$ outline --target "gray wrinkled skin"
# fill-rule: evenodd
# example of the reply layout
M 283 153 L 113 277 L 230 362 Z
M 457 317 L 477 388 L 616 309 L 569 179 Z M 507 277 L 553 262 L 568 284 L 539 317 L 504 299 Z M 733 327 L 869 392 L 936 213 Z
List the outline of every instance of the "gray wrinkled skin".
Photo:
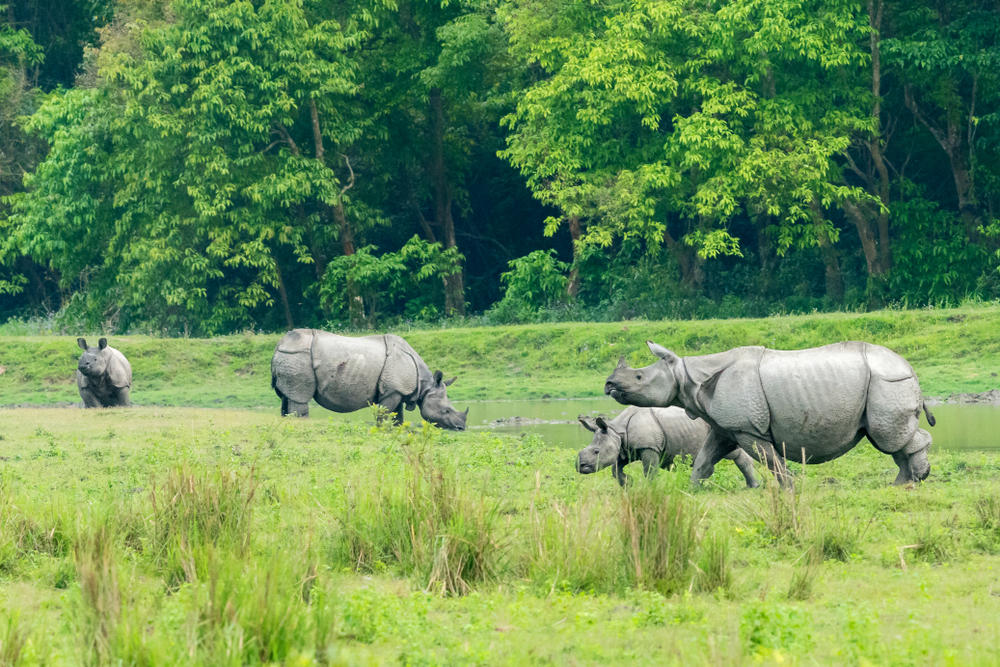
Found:
M 609 423 L 601 417 L 593 420 L 582 417 L 578 421 L 595 434 L 591 444 L 579 452 L 576 469 L 582 474 L 590 474 L 609 467 L 621 486 L 625 487 L 630 479 L 623 471 L 624 466 L 635 461 L 642 461 L 644 473 L 647 477 L 654 475 L 659 468 L 669 469 L 677 456 L 695 457 L 710 434 L 712 428 L 701 419 L 691 420 L 682 409 L 674 407 L 664 408 L 647 408 L 629 407 Z M 754 488 L 759 485 L 754 475 L 752 461 L 742 450 L 736 449 L 723 457 L 735 462 L 745 478 L 748 487 Z
M 124 355 L 118 350 L 108 346 L 106 338 L 101 338 L 97 347 L 88 347 L 85 338 L 78 338 L 78 345 L 84 351 L 79 360 L 76 377 L 79 392 L 86 408 L 115 407 L 130 407 L 130 389 L 132 381 L 132 369 Z
M 692 418 L 703 418 L 713 430 L 696 458 L 692 479 L 697 482 L 712 475 L 715 463 L 737 447 L 765 463 L 783 484 L 790 484 L 785 457 L 810 464 L 824 463 L 845 454 L 866 436 L 878 450 L 892 456 L 899 469 L 895 484 L 924 480 L 929 474 L 928 450 L 932 441 L 930 434 L 919 427 L 919 412 L 925 410 L 930 426 L 936 423 L 923 401 L 916 374 L 906 360 L 885 347 L 861 342 L 850 342 L 797 351 L 778 351 L 757 347 L 743 347 L 716 354 L 681 358 L 656 343 L 646 342 L 658 361 L 650 366 L 633 370 L 622 359 L 605 384 L 605 392 L 623 404 L 642 406 L 682 406 Z
M 403 405 L 410 411 L 419 405 L 422 418 L 440 427 L 460 431 L 465 429 L 468 408 L 464 413 L 455 410 L 448 399 L 446 389 L 456 378 L 445 381 L 440 370 L 432 373 L 420 357 L 404 339 L 391 334 L 361 337 L 347 337 L 312 329 L 297 329 L 288 333 L 279 341 L 271 362 L 272 386 L 282 401 L 281 415 L 295 413 L 301 417 L 308 417 L 308 401 L 314 400 L 323 407 L 336 412 L 352 412 L 373 404 L 381 405 L 394 414 L 394 422 L 403 423 Z

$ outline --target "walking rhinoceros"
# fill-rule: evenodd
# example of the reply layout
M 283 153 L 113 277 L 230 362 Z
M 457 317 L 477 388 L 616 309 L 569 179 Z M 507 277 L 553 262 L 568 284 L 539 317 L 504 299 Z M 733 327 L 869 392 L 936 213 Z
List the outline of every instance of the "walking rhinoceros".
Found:
M 132 369 L 126 357 L 118 350 L 109 346 L 106 338 L 101 338 L 96 348 L 88 347 L 86 340 L 81 337 L 77 341 L 80 348 L 84 350 L 78 362 L 78 368 L 76 376 L 79 393 L 86 408 L 115 407 L 130 407 L 130 389 L 132 381 Z
M 919 426 L 919 413 L 923 409 L 931 426 L 936 422 L 924 403 L 915 372 L 905 359 L 885 347 L 861 342 L 849 342 L 796 351 L 778 351 L 757 347 L 740 347 L 722 353 L 681 358 L 660 345 L 647 341 L 650 350 L 660 361 L 640 369 L 628 368 L 623 356 L 607 381 L 604 390 L 620 403 L 641 406 L 680 406 L 693 418 L 705 419 L 713 431 L 696 458 L 692 478 L 697 482 L 711 475 L 716 463 L 738 446 L 759 460 L 763 458 L 782 484 L 790 484 L 785 458 L 816 465 L 848 453 L 865 435 L 878 450 L 892 456 L 899 469 L 896 485 L 926 479 L 930 469 L 927 454 L 933 438 Z
M 282 401 L 281 415 L 295 413 L 302 417 L 308 417 L 308 403 L 312 398 L 320 405 L 330 410 L 343 413 L 356 411 L 372 404 L 378 404 L 393 412 L 396 424 L 402 423 L 403 405 L 411 411 L 419 404 L 421 415 L 425 420 L 443 428 L 464 431 L 468 409 L 464 413 L 456 411 L 449 402 L 446 389 L 456 378 L 444 381 L 441 371 L 431 372 L 421 358 L 404 339 L 391 334 L 362 337 L 347 337 L 312 329 L 297 329 L 288 333 L 279 341 L 271 362 L 272 386 Z
M 595 421 L 581 416 L 578 421 L 595 434 L 590 445 L 579 452 L 576 470 L 582 474 L 590 474 L 609 467 L 621 486 L 625 487 L 629 479 L 623 471 L 624 466 L 635 461 L 642 461 L 644 473 L 648 478 L 660 468 L 669 469 L 677 456 L 695 457 L 710 434 L 711 427 L 701 419 L 691 420 L 682 408 L 640 408 L 632 406 L 626 409 L 609 423 L 599 416 Z M 740 449 L 736 449 L 723 457 L 733 460 L 745 478 L 748 488 L 758 487 L 750 457 Z

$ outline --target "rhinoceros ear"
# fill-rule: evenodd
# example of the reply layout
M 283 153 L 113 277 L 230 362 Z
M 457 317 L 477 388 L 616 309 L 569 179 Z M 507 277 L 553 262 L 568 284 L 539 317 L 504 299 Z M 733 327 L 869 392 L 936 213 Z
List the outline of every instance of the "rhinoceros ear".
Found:
M 444 382 L 444 386 L 449 386 L 454 383 L 457 379 L 457 375 Z
M 433 373 L 433 379 L 436 384 L 441 383 L 443 376 L 443 375 L 442 371 L 438 370 Z
M 599 429 L 595 421 L 586 418 L 581 415 L 578 419 L 579 421 L 588 431 L 595 432 Z
M 608 424 L 603 417 L 600 416 L 596 418 L 596 424 L 602 432 L 608 432 L 609 428 Z
M 99 349 L 103 350 L 107 347 L 108 343 L 106 338 L 101 338 L 99 341 Z
M 680 359 L 678 356 L 664 347 L 650 341 L 646 341 L 650 350 L 654 355 L 667 362 L 672 363 Z
M 81 337 L 77 339 L 78 346 L 85 351 L 88 349 L 88 346 L 85 339 Z

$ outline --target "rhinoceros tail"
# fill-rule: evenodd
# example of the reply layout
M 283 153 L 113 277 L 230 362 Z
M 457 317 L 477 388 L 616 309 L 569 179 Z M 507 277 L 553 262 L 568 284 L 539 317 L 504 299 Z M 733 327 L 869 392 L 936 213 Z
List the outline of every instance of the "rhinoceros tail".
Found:
M 932 427 L 936 425 L 936 419 L 930 411 L 925 402 L 922 402 L 922 407 L 927 419 L 928 424 Z

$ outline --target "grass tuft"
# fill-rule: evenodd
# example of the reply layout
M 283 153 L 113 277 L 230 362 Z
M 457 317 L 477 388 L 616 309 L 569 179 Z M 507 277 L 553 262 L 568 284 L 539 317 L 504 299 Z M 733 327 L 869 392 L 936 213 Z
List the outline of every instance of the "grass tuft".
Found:
M 405 473 L 402 477 L 384 472 L 376 484 L 353 482 L 348 486 L 346 503 L 341 514 L 341 554 L 349 566 L 360 571 L 377 572 L 391 565 L 399 565 L 406 573 L 420 576 L 426 588 L 448 595 L 463 595 L 471 591 L 473 584 L 487 580 L 495 575 L 500 564 L 504 529 L 499 505 L 484 489 L 478 490 L 461 481 L 455 472 L 432 459 L 424 449 L 407 448 L 405 452 Z
M 148 542 L 151 558 L 160 565 L 171 583 L 194 582 L 198 577 L 196 553 L 209 545 L 224 547 L 238 557 L 244 557 L 250 549 L 252 529 L 253 504 L 258 483 L 253 466 L 247 471 L 219 468 L 213 471 L 199 472 L 185 464 L 173 469 L 160 485 L 152 483 L 149 495 L 152 511 Z
M 691 574 L 700 542 L 699 528 L 705 513 L 680 486 L 688 482 L 675 472 L 659 474 L 654 478 L 636 484 L 622 495 L 622 509 L 620 515 L 620 536 L 625 554 L 626 568 L 629 578 L 635 586 L 652 590 L 668 595 L 693 585 L 694 578 Z

